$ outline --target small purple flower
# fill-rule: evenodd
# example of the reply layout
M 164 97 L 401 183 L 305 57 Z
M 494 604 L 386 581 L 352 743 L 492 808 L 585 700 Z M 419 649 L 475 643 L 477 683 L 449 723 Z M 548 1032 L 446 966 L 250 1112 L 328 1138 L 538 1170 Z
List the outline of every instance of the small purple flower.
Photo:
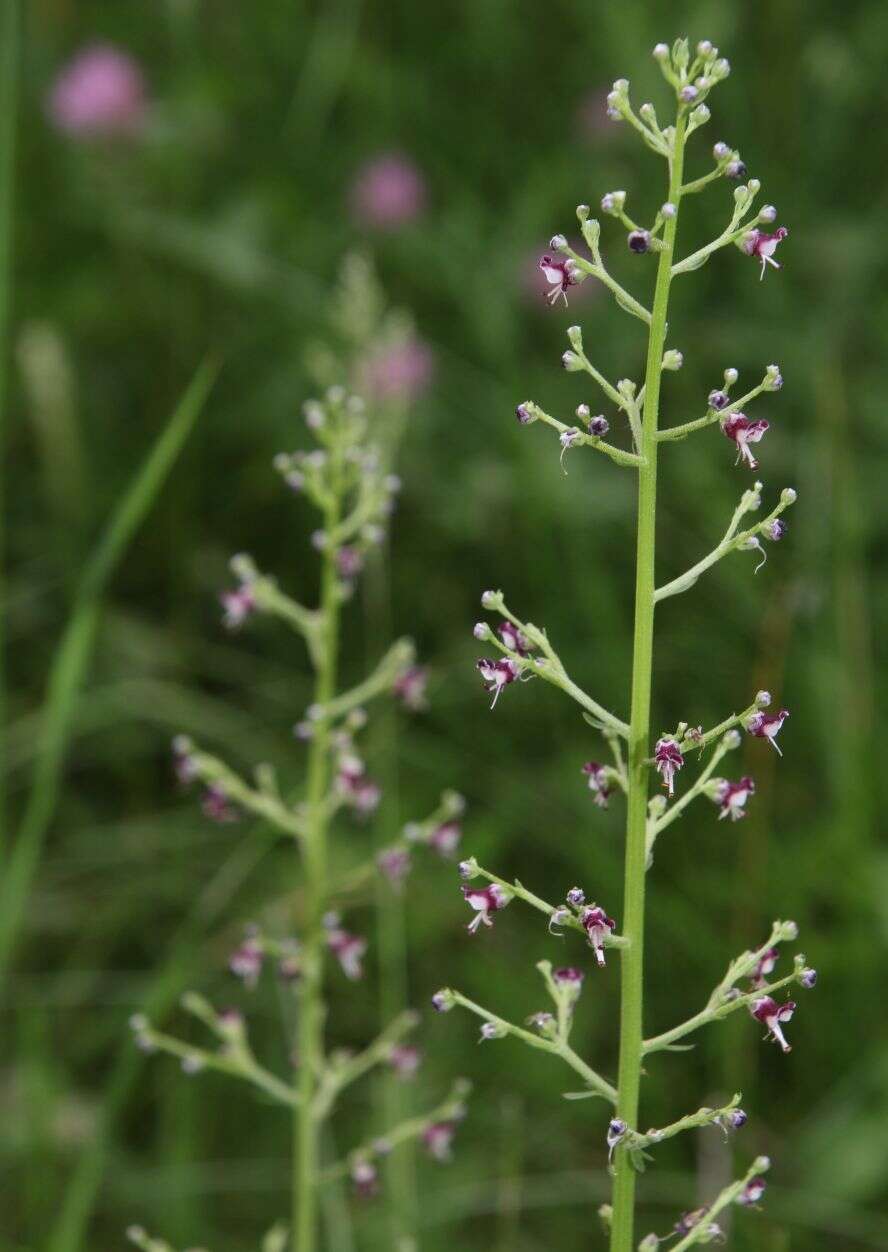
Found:
M 775 268 L 781 268 L 780 264 L 774 258 L 774 253 L 778 245 L 788 234 L 787 228 L 779 227 L 774 233 L 763 232 L 756 228 L 747 233 L 742 243 L 742 249 L 748 255 L 753 256 L 761 261 L 761 279 L 764 278 L 766 266 L 770 265 Z
M 679 98 L 686 103 L 691 103 L 696 99 L 699 93 L 698 89 L 691 84 L 687 84 L 682 87 L 679 93 Z
M 474 934 L 482 924 L 487 927 L 492 927 L 493 923 L 490 914 L 505 908 L 512 900 L 512 894 L 495 882 L 484 888 L 479 888 L 463 885 L 461 889 L 465 899 L 469 906 L 476 911 L 476 916 L 467 927 L 469 933 Z
M 580 907 L 584 905 L 586 900 L 585 893 L 581 887 L 573 887 L 566 893 L 566 899 L 568 903 L 576 907 Z
M 598 415 L 590 418 L 588 424 L 589 431 L 592 436 L 598 438 L 604 437 L 610 431 L 609 423 L 603 415 Z
M 746 177 L 747 172 L 747 166 L 743 161 L 738 159 L 729 163 L 725 169 L 726 176 L 734 180 L 739 181 Z
M 720 411 L 728 405 L 729 401 L 729 397 L 727 393 L 718 389 L 714 389 L 709 393 L 708 400 L 708 404 L 710 408 L 716 411 Z
M 796 1006 L 793 1001 L 787 1001 L 783 1006 L 778 1006 L 775 1000 L 769 996 L 764 996 L 755 1000 L 750 1007 L 750 1012 L 754 1018 L 767 1026 L 767 1037 L 771 1038 L 778 1043 L 784 1053 L 789 1053 L 791 1048 L 782 1031 L 781 1026 L 792 1018 Z
M 341 577 L 348 579 L 355 579 L 363 568 L 364 560 L 362 553 L 352 546 L 343 546 L 336 552 L 336 568 Z
M 719 821 L 729 816 L 733 822 L 745 817 L 745 806 L 749 797 L 755 793 L 755 782 L 750 776 L 744 776 L 737 783 L 726 779 L 721 780 L 715 794 L 715 801 L 720 805 Z
M 261 944 L 256 938 L 248 936 L 232 954 L 229 959 L 229 969 L 237 978 L 241 979 L 246 987 L 252 990 L 256 985 L 260 976 L 263 964 L 264 952 Z
M 632 230 L 627 237 L 627 245 L 630 251 L 636 254 L 644 254 L 650 250 L 651 242 L 651 236 L 649 231 L 645 230 Z
M 515 414 L 519 424 L 526 425 L 531 423 L 534 419 L 533 415 L 527 403 L 523 402 L 516 407 Z
M 605 938 L 616 929 L 616 922 L 606 914 L 601 907 L 594 905 L 584 909 L 579 920 L 585 929 L 590 943 L 594 951 L 597 964 L 602 968 L 606 964 L 603 945 Z
M 579 442 L 582 433 L 576 428 L 569 428 L 560 433 L 559 440 L 562 449 L 560 459 L 563 468 L 565 452 Z
M 56 79 L 47 101 L 47 109 L 50 119 L 58 129 L 76 138 L 107 137 L 131 137 L 137 133 L 144 122 L 146 107 L 144 78 L 138 64 L 125 53 L 110 44 L 97 43 L 82 50 L 64 67 Z
M 739 1108 L 734 1108 L 725 1114 L 716 1118 L 715 1121 L 724 1130 L 726 1135 L 731 1130 L 736 1130 L 741 1128 L 748 1122 L 748 1116 L 744 1110 Z
M 654 759 L 655 767 L 662 777 L 663 785 L 667 790 L 670 797 L 674 792 L 674 775 L 684 766 L 684 759 L 676 740 L 672 737 L 664 736 L 657 741 L 654 752 Z
M 451 1011 L 454 1005 L 451 993 L 441 990 L 431 996 L 431 1003 L 436 1012 L 443 1013 Z
M 338 926 L 327 931 L 326 939 L 328 948 L 337 958 L 346 977 L 351 980 L 359 980 L 363 975 L 362 959 L 366 952 L 368 944 L 365 938 L 352 934 Z
M 238 820 L 238 813 L 229 801 L 227 794 L 221 784 L 212 784 L 205 790 L 201 803 L 201 807 L 204 814 L 209 820 L 219 823 L 230 823 Z
M 611 1158 L 615 1149 L 625 1137 L 628 1132 L 628 1126 L 626 1122 L 619 1118 L 614 1118 L 609 1122 L 606 1140 L 609 1152 L 609 1159 Z
M 355 1195 L 363 1199 L 370 1199 L 376 1196 L 379 1190 L 379 1182 L 377 1169 L 370 1161 L 360 1160 L 353 1163 L 351 1170 L 351 1178 Z
M 532 649 L 532 644 L 520 629 L 509 621 L 503 621 L 497 629 L 504 646 L 515 652 L 522 657 L 527 656 Z
M 187 785 L 193 781 L 197 775 L 196 763 L 190 749 L 190 742 L 185 736 L 177 736 L 174 740 L 172 745 L 174 774 L 181 785 Z
M 256 609 L 256 603 L 253 589 L 249 583 L 243 582 L 234 590 L 223 592 L 220 597 L 224 612 L 223 617 L 223 623 L 227 629 L 232 630 L 239 628 L 243 623 Z
M 355 755 L 345 754 L 339 758 L 336 780 L 336 786 L 346 803 L 361 816 L 368 816 L 377 808 L 381 798 L 381 789 L 377 783 L 367 775 L 363 761 Z
M 721 424 L 722 431 L 725 436 L 735 442 L 737 449 L 737 464 L 742 459 L 752 471 L 756 468 L 758 463 L 749 448 L 749 444 L 760 441 L 769 428 L 769 423 L 765 420 L 750 421 L 743 413 L 735 412 L 730 414 Z
M 581 969 L 574 967 L 561 967 L 552 970 L 552 978 L 555 985 L 565 993 L 568 1001 L 572 1005 L 578 998 L 581 992 L 585 975 Z
M 684 1213 L 674 1227 L 674 1233 L 681 1235 L 686 1235 L 700 1227 L 705 1221 L 708 1211 L 705 1207 L 696 1210 Z M 699 1242 L 723 1242 L 723 1233 L 716 1222 L 705 1223 L 705 1235 Z
M 758 1204 L 764 1195 L 766 1188 L 766 1181 L 761 1177 L 753 1177 L 746 1185 L 736 1200 L 737 1204 L 744 1207 L 749 1207 Z
M 422 1060 L 422 1053 L 420 1049 L 411 1045 L 394 1045 L 389 1054 L 389 1063 L 397 1076 L 404 1081 L 412 1080 L 416 1075 Z
M 787 532 L 788 526 L 781 518 L 775 518 L 765 525 L 763 532 L 768 539 L 776 543 L 783 538 Z
M 400 891 L 411 870 L 411 859 L 409 849 L 397 846 L 393 846 L 382 850 L 377 854 L 376 861 L 378 867 L 396 891 Z
M 490 708 L 494 708 L 500 693 L 504 687 L 517 680 L 521 672 L 519 665 L 514 661 L 508 658 L 492 660 L 482 658 L 477 662 L 476 667 L 484 680 L 488 693 L 493 692 L 494 697 Z
M 451 820 L 443 823 L 434 830 L 429 837 L 429 846 L 435 850 L 443 859 L 450 859 L 455 854 L 462 837 L 462 827 L 457 821 Z
M 752 988 L 760 988 L 765 984 L 767 976 L 773 972 L 779 959 L 780 954 L 778 948 L 770 947 L 763 952 L 750 976 Z
M 779 754 L 783 755 L 776 741 L 776 737 L 789 714 L 788 710 L 783 709 L 774 714 L 770 715 L 760 710 L 751 715 L 745 724 L 747 731 L 750 735 L 768 740 Z
M 419 217 L 425 207 L 427 196 L 425 180 L 415 163 L 404 154 L 393 152 L 376 156 L 359 169 L 351 189 L 351 204 L 355 216 L 371 227 L 384 230 L 391 230 L 407 224 Z
M 582 767 L 581 771 L 587 778 L 588 789 L 593 793 L 594 802 L 598 807 L 607 808 L 610 795 L 612 791 L 610 784 L 607 768 L 595 761 L 588 761 Z
M 813 989 L 817 983 L 818 977 L 817 971 L 812 968 L 804 968 L 799 977 L 800 985 L 806 989 Z
M 456 1123 L 449 1121 L 432 1124 L 427 1127 L 422 1135 L 422 1141 L 432 1159 L 444 1164 L 452 1158 L 452 1143 L 456 1129 Z
M 567 306 L 567 291 L 569 287 L 576 284 L 576 267 L 574 262 L 569 259 L 556 258 L 548 254 L 544 254 L 539 261 L 539 268 L 549 285 L 547 296 L 548 301 L 553 306 L 560 295 L 563 299 Z
M 426 692 L 428 681 L 428 669 L 422 666 L 413 665 L 400 674 L 393 684 L 393 692 L 396 697 L 400 698 L 405 708 L 413 712 L 420 711 L 427 707 Z

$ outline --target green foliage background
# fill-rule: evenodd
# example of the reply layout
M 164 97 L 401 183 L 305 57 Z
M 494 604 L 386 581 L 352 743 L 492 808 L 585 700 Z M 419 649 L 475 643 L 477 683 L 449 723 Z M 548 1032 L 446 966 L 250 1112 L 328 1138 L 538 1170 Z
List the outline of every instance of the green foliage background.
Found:
M 885 632 L 885 119 L 888 10 L 880 3 L 690 3 L 667 14 L 654 4 L 358 1 L 232 3 L 33 0 L 26 8 L 21 50 L 7 481 L 10 811 L 19 816 L 34 759 L 47 667 L 70 608 L 74 584 L 104 522 L 208 349 L 224 366 L 205 413 L 108 595 L 61 796 L 2 1010 L 0 1248 L 62 1251 L 121 1247 L 125 1224 L 138 1219 L 179 1244 L 246 1250 L 286 1207 L 287 1128 L 277 1113 L 215 1077 L 187 1081 L 168 1060 L 144 1064 L 127 1040 L 126 1017 L 154 997 L 190 984 L 231 1000 L 224 954 L 261 901 L 299 891 L 291 854 L 240 827 L 210 828 L 169 782 L 167 740 L 186 729 L 242 764 L 267 758 L 295 782 L 301 763 L 288 731 L 308 700 L 302 653 L 262 624 L 234 639 L 220 630 L 216 598 L 230 552 L 247 549 L 301 594 L 314 576 L 306 513 L 281 492 L 269 460 L 302 440 L 298 406 L 311 393 L 305 346 L 324 332 L 330 291 L 345 251 L 370 246 L 391 300 L 412 310 L 438 361 L 434 386 L 412 415 L 400 464 L 406 485 L 393 539 L 394 619 L 433 664 L 432 708 L 400 737 L 401 816 L 422 816 L 445 785 L 468 795 L 465 850 L 553 898 L 578 880 L 619 919 L 622 805 L 593 810 L 578 769 L 599 747 L 570 704 L 539 683 L 507 691 L 491 715 L 478 684 L 471 628 L 484 587 L 502 586 L 516 611 L 545 626 L 573 672 L 608 705 L 625 710 L 630 646 L 632 477 L 601 459 L 574 453 L 561 474 L 554 436 L 516 427 L 513 406 L 527 395 L 562 415 L 592 395 L 558 368 L 565 326 L 580 319 L 590 354 L 613 378 L 640 374 L 640 332 L 602 296 L 551 311 L 523 290 L 527 259 L 573 222 L 574 205 L 619 185 L 644 215 L 664 199 L 658 164 L 623 127 L 592 133 L 577 120 L 583 100 L 625 73 L 643 99 L 658 89 L 649 47 L 682 31 L 717 42 L 735 67 L 698 145 L 699 161 L 716 138 L 738 146 L 790 230 L 777 276 L 729 251 L 675 287 L 671 337 L 687 363 L 664 387 L 667 421 L 696 417 L 727 364 L 753 380 L 775 359 L 787 386 L 755 411 L 773 423 L 760 457 L 767 490 L 799 489 L 788 536 L 757 577 L 742 555 L 725 562 L 658 616 L 656 719 L 711 724 L 767 686 L 791 709 L 780 763 L 761 742 L 744 745 L 742 766 L 759 782 L 746 822 L 729 826 L 702 804 L 664 837 L 650 884 L 648 1023 L 661 1030 L 697 1008 L 737 949 L 762 941 L 773 916 L 795 917 L 821 985 L 801 1000 L 785 1058 L 744 1018 L 708 1030 L 693 1053 L 651 1059 L 643 1119 L 654 1125 L 740 1089 L 751 1123 L 729 1146 L 710 1136 L 668 1144 L 641 1185 L 645 1229 L 667 1230 L 676 1214 L 759 1150 L 775 1159 L 766 1209 L 736 1224 L 732 1247 L 767 1251 L 888 1248 L 888 1059 L 884 1002 L 888 867 L 881 835 L 884 795 L 881 647 Z M 471 1020 L 427 1015 L 423 1101 L 461 1071 L 477 1086 L 452 1166 L 419 1165 L 423 1249 L 603 1247 L 593 1209 L 606 1195 L 602 1105 L 563 1102 L 567 1074 L 506 1042 L 478 1048 Z M 410 892 L 410 990 L 420 1005 L 445 980 L 518 1020 L 541 1004 L 533 961 L 568 950 L 516 906 L 473 942 L 451 869 L 421 871 Z M 79 146 L 52 133 L 42 113 L 45 89 L 70 52 L 97 36 L 122 44 L 144 64 L 157 110 L 149 140 L 123 150 Z M 659 568 L 672 577 L 712 546 L 747 479 L 716 430 L 663 450 Z M 429 208 L 416 226 L 375 237 L 347 213 L 348 183 L 362 160 L 392 146 L 412 154 L 430 182 Z M 615 1069 L 616 972 L 588 980 L 579 1037 L 604 1073 Z M 330 1030 L 345 1043 L 374 1028 L 373 988 L 340 985 Z M 727 214 L 728 190 L 718 185 L 682 218 L 684 245 L 714 236 Z M 335 1199 L 360 1248 L 388 1246 L 371 1210 Z M 620 278 L 640 293 L 653 272 L 612 233 L 609 250 Z M 284 1065 L 271 992 L 254 1005 L 269 1054 Z M 342 1142 L 366 1132 L 368 1093 L 349 1106 Z M 358 612 L 345 669 L 357 678 L 365 661 Z

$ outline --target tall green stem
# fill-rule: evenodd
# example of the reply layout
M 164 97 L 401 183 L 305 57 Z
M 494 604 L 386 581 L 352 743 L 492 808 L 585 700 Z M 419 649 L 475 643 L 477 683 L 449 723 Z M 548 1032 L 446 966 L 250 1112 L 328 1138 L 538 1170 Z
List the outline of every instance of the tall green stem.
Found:
M 637 1125 L 643 1042 L 643 960 L 646 859 L 646 831 L 654 618 L 657 455 L 657 430 L 662 361 L 667 329 L 667 312 L 678 212 L 666 224 L 659 260 L 648 345 L 638 500 L 636 586 L 630 731 L 628 750 L 628 804 L 624 877 L 623 933 L 630 943 L 621 953 L 621 1013 L 617 1116 L 633 1128 Z M 635 1171 L 627 1150 L 618 1148 L 615 1158 L 611 1252 L 633 1252 Z M 681 192 L 686 121 L 682 111 L 677 122 L 671 163 L 668 199 L 678 210 Z
M 327 817 L 324 805 L 330 778 L 329 728 L 321 720 L 311 741 L 308 763 L 306 798 L 309 816 L 309 829 L 304 844 L 304 884 L 305 916 L 303 951 L 303 976 L 299 1007 L 298 1050 L 300 1105 L 296 1108 L 294 1132 L 292 1252 L 314 1252 L 317 1245 L 317 1205 L 316 1182 L 319 1171 L 319 1124 L 314 1112 L 314 1099 L 324 1058 L 324 993 L 323 972 L 325 953 L 323 920 L 327 890 Z M 324 637 L 317 668 L 314 702 L 326 706 L 335 695 L 338 665 L 340 607 L 335 549 L 330 545 L 323 553 L 320 606 L 324 624 Z M 334 486 L 325 515 L 326 533 L 331 535 L 339 520 L 339 495 Z

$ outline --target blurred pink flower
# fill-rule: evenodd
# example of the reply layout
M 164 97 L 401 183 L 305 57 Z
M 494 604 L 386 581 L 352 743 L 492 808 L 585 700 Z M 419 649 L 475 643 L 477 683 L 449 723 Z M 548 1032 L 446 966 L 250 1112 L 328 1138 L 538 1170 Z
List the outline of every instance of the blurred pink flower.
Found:
M 425 180 L 417 166 L 405 155 L 394 152 L 375 157 L 358 170 L 351 188 L 351 201 L 354 214 L 365 224 L 377 229 L 393 229 L 415 220 L 424 209 L 427 195 Z
M 59 130 L 78 137 L 101 136 L 131 136 L 138 131 L 144 119 L 146 104 L 145 82 L 140 68 L 133 59 L 110 44 L 97 43 L 84 48 L 60 71 L 47 98 L 47 111 L 51 120 Z
M 382 399 L 412 403 L 428 387 L 434 368 L 434 358 L 431 348 L 420 339 L 411 337 L 403 342 L 382 348 L 369 358 L 363 368 L 363 386 L 371 394 Z

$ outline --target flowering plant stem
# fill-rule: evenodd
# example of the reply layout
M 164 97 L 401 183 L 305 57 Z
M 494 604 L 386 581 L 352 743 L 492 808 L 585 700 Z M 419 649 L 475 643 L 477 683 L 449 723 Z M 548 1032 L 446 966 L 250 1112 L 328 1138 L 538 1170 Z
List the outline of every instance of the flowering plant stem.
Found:
M 313 1108 L 317 1079 L 324 1062 L 323 1021 L 324 915 L 327 886 L 327 833 L 329 810 L 325 800 L 330 779 L 329 719 L 320 720 L 309 749 L 306 793 L 308 829 L 304 843 L 304 936 L 303 985 L 299 1003 L 298 1050 L 300 1105 L 295 1109 L 292 1244 L 293 1252 L 314 1252 L 316 1245 L 317 1213 L 316 1181 L 319 1167 L 319 1123 Z M 336 552 L 331 543 L 322 554 L 320 615 L 324 625 L 316 668 L 315 703 L 324 707 L 335 697 L 338 668 L 340 600 L 335 562 Z M 339 493 L 332 491 L 323 510 L 326 533 L 332 534 L 339 521 Z M 339 459 L 338 448 L 331 455 Z
M 673 257 L 682 187 L 686 116 L 680 109 L 672 148 L 668 199 L 676 208 L 676 214 L 667 220 L 659 256 L 646 365 L 641 454 L 638 477 L 636 581 L 632 684 L 628 762 L 628 800 L 624 880 L 623 933 L 629 944 L 621 956 L 621 1016 L 617 1116 L 631 1126 L 636 1126 L 643 1052 L 643 980 L 647 810 L 655 587 L 655 540 L 659 395 Z M 616 1149 L 610 1252 L 632 1252 L 636 1172 L 627 1149 Z

